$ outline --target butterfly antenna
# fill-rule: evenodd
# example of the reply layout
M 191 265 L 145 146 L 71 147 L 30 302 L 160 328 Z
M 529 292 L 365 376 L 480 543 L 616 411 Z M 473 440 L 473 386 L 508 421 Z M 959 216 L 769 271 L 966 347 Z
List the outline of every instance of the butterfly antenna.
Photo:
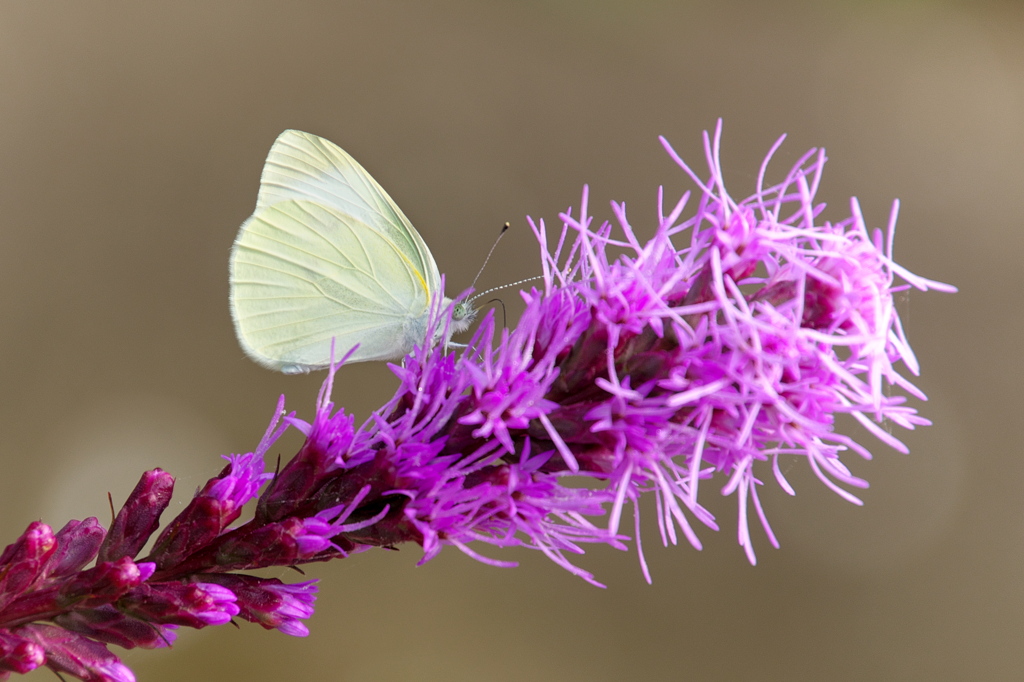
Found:
M 497 246 L 501 239 L 510 227 L 510 222 L 505 222 L 498 236 L 495 240 L 485 260 L 473 281 L 470 287 L 475 287 L 476 283 L 484 270 Z
M 491 288 L 473 296 L 468 301 L 473 301 L 489 293 L 500 290 L 517 286 L 529 282 L 543 279 L 543 275 L 523 279 L 515 282 L 514 282 Z

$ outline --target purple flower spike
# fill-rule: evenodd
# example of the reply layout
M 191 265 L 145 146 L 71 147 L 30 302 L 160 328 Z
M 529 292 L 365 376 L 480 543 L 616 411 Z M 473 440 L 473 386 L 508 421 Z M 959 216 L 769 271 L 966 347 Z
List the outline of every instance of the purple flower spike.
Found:
M 867 482 L 853 475 L 841 458 L 851 452 L 870 459 L 869 450 L 835 430 L 837 414 L 851 414 L 884 444 L 906 453 L 890 425 L 911 429 L 927 423 L 905 399 L 926 397 L 902 374 L 921 371 L 896 312 L 893 295 L 910 287 L 951 292 L 956 288 L 911 274 L 892 260 L 897 203 L 884 230 L 870 229 L 855 198 L 846 217 L 831 223 L 815 198 L 826 160 L 823 151 L 809 150 L 776 185 L 764 186 L 769 152 L 750 197 L 736 201 L 727 190 L 719 158 L 721 124 L 705 139 L 707 177 L 692 171 L 663 139 L 664 148 L 697 187 L 669 205 L 659 191 L 659 217 L 650 240 L 640 240 L 619 203 L 610 207 L 614 222 L 594 223 L 585 187 L 579 209 L 565 211 L 552 249 L 545 221 L 529 221 L 539 242 L 543 285 L 522 293 L 526 308 L 514 330 L 498 330 L 489 312 L 463 351 L 452 352 L 442 343 L 424 343 L 392 369 L 401 382 L 395 396 L 361 426 L 330 401 L 337 364 L 329 370 L 309 422 L 286 413 L 282 396 L 267 431 L 252 453 L 227 456 L 228 463 L 159 534 L 150 557 L 136 561 L 169 501 L 174 479 L 160 470 L 146 472 L 107 532 L 94 519 L 70 522 L 57 533 L 36 522 L 0 555 L 0 680 L 42 666 L 84 680 L 127 682 L 134 676 L 106 647 L 170 647 L 180 626 L 199 628 L 244 619 L 293 636 L 307 636 L 317 588 L 314 581 L 291 585 L 239 572 L 342 558 L 377 547 L 417 542 L 427 562 L 449 545 L 490 566 L 516 565 L 493 555 L 513 545 L 537 550 L 571 573 L 599 586 L 595 577 L 571 561 L 593 542 L 623 550 L 634 539 L 644 577 L 651 581 L 640 539 L 639 498 L 653 495 L 661 542 L 701 547 L 700 527 L 718 530 L 716 520 L 703 505 L 712 478 L 720 494 L 736 496 L 739 543 L 751 563 L 756 562 L 750 520 L 754 514 L 770 545 L 779 547 L 757 490 L 771 477 L 790 495 L 796 492 L 782 474 L 781 458 L 802 457 L 822 483 L 853 504 Z M 273 473 L 265 472 L 264 456 L 289 425 L 307 437 L 297 455 Z M 439 299 L 432 303 L 430 323 L 442 332 L 451 316 Z M 245 505 L 259 495 L 252 519 L 237 523 Z M 621 530 L 632 504 L 632 539 Z M 433 328 L 425 341 L 447 338 Z

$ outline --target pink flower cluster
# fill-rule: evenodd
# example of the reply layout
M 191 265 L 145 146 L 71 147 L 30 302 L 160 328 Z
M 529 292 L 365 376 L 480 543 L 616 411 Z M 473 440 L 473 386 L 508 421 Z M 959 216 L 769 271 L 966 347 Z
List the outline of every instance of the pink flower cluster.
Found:
M 312 612 L 316 583 L 288 584 L 243 573 L 252 569 L 334 559 L 376 547 L 414 541 L 423 547 L 425 562 L 449 544 L 489 564 L 510 565 L 480 553 L 470 543 L 534 548 L 590 583 L 597 581 L 568 558 L 593 542 L 624 548 L 629 538 L 619 526 L 629 504 L 634 512 L 633 538 L 639 548 L 638 498 L 653 493 L 663 543 L 676 543 L 680 534 L 700 549 L 695 522 L 717 529 L 714 518 L 700 502 L 702 483 L 721 475 L 740 512 L 739 543 L 753 563 L 749 518 L 753 512 L 772 544 L 778 546 L 756 491 L 768 471 L 785 491 L 794 493 L 779 467 L 780 456 L 802 456 L 822 482 L 848 500 L 859 502 L 847 489 L 867 486 L 841 462 L 846 451 L 869 457 L 867 449 L 835 430 L 835 415 L 850 414 L 883 442 L 900 451 L 907 450 L 882 424 L 909 428 L 929 423 L 889 387 L 925 399 L 896 367 L 918 374 L 918 366 L 894 308 L 893 294 L 906 288 L 956 290 L 907 272 L 892 260 L 895 205 L 886 230 L 869 230 L 854 199 L 849 218 L 828 223 L 814 198 L 826 159 L 812 149 L 775 185 L 764 187 L 766 159 L 754 194 L 738 202 L 727 194 L 718 157 L 721 126 L 704 140 L 711 174 L 702 179 L 663 143 L 697 188 L 666 209 L 659 192 L 659 222 L 646 242 L 629 225 L 623 205 L 612 205 L 615 223 L 592 224 L 585 191 L 579 211 L 565 213 L 551 249 L 545 222 L 531 223 L 542 250 L 543 287 L 523 293 L 526 309 L 515 328 L 498 330 L 489 314 L 461 353 L 423 345 L 393 369 L 401 381 L 397 394 L 361 427 L 330 402 L 333 369 L 324 384 L 311 423 L 284 412 L 283 397 L 268 432 L 253 453 L 235 456 L 159 534 L 149 555 L 137 560 L 169 502 L 173 479 L 160 469 L 146 473 L 108 530 L 93 519 L 70 522 L 58 532 L 36 522 L 0 556 L 0 680 L 42 665 L 89 682 L 135 679 L 106 645 L 158 647 L 172 644 L 176 628 L 223 624 L 238 617 L 300 637 Z M 274 474 L 265 472 L 264 453 L 289 425 L 307 436 L 298 454 Z M 259 497 L 253 519 L 235 526 L 247 501 Z

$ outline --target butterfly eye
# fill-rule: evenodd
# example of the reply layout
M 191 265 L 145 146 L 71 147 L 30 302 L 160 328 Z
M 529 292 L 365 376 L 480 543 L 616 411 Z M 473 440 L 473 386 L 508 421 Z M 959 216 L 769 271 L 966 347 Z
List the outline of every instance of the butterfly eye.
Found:
M 456 334 L 460 333 L 466 330 L 473 321 L 476 316 L 477 311 L 473 306 L 471 301 L 462 301 L 454 305 L 452 309 L 452 316 L 450 328 L 451 333 Z

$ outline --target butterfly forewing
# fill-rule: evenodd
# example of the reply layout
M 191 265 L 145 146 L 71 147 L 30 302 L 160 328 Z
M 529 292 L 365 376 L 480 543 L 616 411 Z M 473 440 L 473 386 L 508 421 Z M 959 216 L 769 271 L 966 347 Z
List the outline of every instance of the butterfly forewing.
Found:
M 434 260 L 424 241 L 392 199 L 359 163 L 334 143 L 312 134 L 294 130 L 286 130 L 277 138 L 270 151 L 263 171 L 257 205 L 258 209 L 289 199 L 307 199 L 352 217 L 384 235 L 405 255 L 415 269 L 423 274 L 425 284 L 431 296 L 440 289 L 440 277 Z

